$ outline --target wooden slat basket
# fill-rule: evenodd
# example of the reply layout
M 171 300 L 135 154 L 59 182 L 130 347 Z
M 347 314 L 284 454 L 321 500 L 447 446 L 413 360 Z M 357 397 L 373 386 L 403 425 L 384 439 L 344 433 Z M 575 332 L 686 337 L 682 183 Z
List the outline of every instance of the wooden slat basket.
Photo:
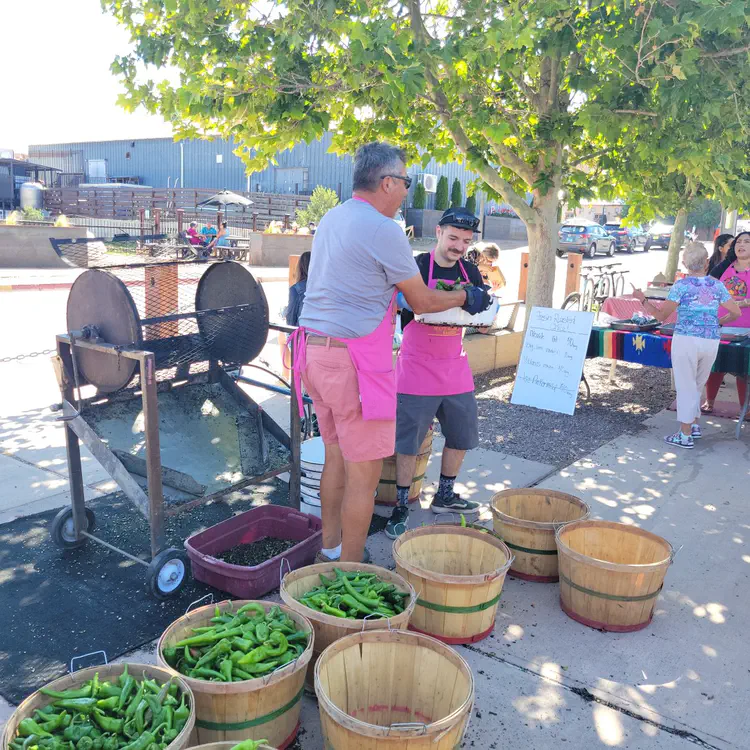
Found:
M 224 741 L 220 742 L 208 743 L 202 745 L 194 746 L 190 746 L 189 750 L 231 750 L 231 748 L 238 744 L 236 741 Z M 266 744 L 263 744 L 258 747 L 258 750 L 277 750 Z
M 506 574 L 513 561 L 511 552 L 502 540 L 487 530 L 450 525 L 433 525 L 404 532 L 393 544 L 393 553 L 397 570 L 418 592 L 417 604 L 410 622 L 410 629 L 433 636 L 448 644 L 472 643 L 487 637 L 493 629 L 499 600 Z
M 325 748 L 340 750 L 452 750 L 460 746 L 471 714 L 475 691 L 472 672 L 465 660 L 449 647 L 430 637 L 410 632 L 380 630 L 354 634 L 338 640 L 324 651 L 315 667 L 315 689 L 318 700 Z
M 396 458 L 395 454 L 384 459 L 381 475 L 376 498 L 376 503 L 382 505 L 395 506 L 397 502 L 396 477 Z M 432 451 L 433 435 L 433 430 L 431 426 L 418 452 L 415 471 L 409 492 L 409 502 L 415 502 L 419 500 L 422 487 L 427 468 Z
M 143 679 L 144 674 L 149 679 L 154 679 L 158 684 L 162 685 L 172 679 L 178 686 L 181 700 L 182 694 L 186 695 L 191 711 L 186 725 L 176 738 L 167 746 L 167 750 L 181 750 L 188 747 L 195 720 L 195 706 L 194 697 L 186 679 L 180 676 L 175 678 L 173 672 L 157 666 L 134 663 L 127 663 L 128 673 L 136 679 Z M 59 692 L 79 688 L 98 673 L 100 682 L 109 681 L 114 683 L 124 671 L 126 663 L 119 663 L 88 668 L 66 675 L 47 684 L 44 688 Z M 24 719 L 33 717 L 34 712 L 58 700 L 37 691 L 28 697 L 18 706 L 5 725 L 2 738 L 2 750 L 8 750 L 10 743 L 16 735 L 20 722 Z
M 504 490 L 495 494 L 491 501 L 494 530 L 512 551 L 515 558 L 508 575 L 526 580 L 540 582 L 558 582 L 558 554 L 555 536 L 556 528 L 567 523 L 586 519 L 589 514 L 589 506 L 577 497 L 553 490 L 520 488 Z
M 282 610 L 301 628 L 311 633 L 308 645 L 299 658 L 269 674 L 250 680 L 227 683 L 181 677 L 191 687 L 195 701 L 195 745 L 231 740 L 236 744 L 245 739 L 266 739 L 271 746 L 284 750 L 294 742 L 298 730 L 305 673 L 313 653 L 314 634 L 311 623 L 299 613 L 281 605 Z M 165 630 L 158 642 L 157 659 L 160 665 L 174 674 L 179 674 L 169 666 L 163 656 L 163 649 L 193 634 L 193 628 L 209 626 L 217 605 L 221 612 L 236 611 L 250 600 L 235 600 L 202 607 L 191 611 L 174 622 Z M 267 611 L 276 606 L 273 602 L 257 601 Z
M 280 596 L 288 608 L 302 615 L 311 622 L 315 632 L 314 656 L 309 666 L 306 679 L 308 687 L 312 689 L 314 683 L 313 674 L 315 662 L 325 648 L 340 638 L 356 632 L 385 629 L 407 629 L 417 601 L 415 589 L 400 575 L 378 566 L 347 562 L 332 562 L 312 565 L 287 573 L 283 578 L 280 589 Z M 395 585 L 398 590 L 409 593 L 409 600 L 403 612 L 388 620 L 376 618 L 360 620 L 333 616 L 311 609 L 297 599 L 320 584 L 320 574 L 331 578 L 335 568 L 345 571 L 359 571 L 376 573 L 381 580 Z
M 559 555 L 560 598 L 563 611 L 575 620 L 593 628 L 617 632 L 630 632 L 645 628 L 652 620 L 655 604 L 674 553 L 671 544 L 661 537 L 632 525 L 596 520 L 585 520 L 566 525 L 558 531 L 557 540 Z

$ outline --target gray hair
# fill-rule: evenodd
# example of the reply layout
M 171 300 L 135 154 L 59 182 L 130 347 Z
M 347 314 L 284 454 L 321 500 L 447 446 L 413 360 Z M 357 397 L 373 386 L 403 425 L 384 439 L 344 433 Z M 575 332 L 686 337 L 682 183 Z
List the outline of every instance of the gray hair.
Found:
M 702 243 L 692 241 L 687 244 L 683 252 L 682 263 L 690 271 L 700 271 L 704 270 L 708 257 L 708 252 Z
M 406 164 L 407 158 L 404 150 L 384 142 L 371 142 L 360 147 L 357 151 L 354 159 L 353 190 L 363 190 L 373 192 L 379 187 L 381 175 L 391 172 Z

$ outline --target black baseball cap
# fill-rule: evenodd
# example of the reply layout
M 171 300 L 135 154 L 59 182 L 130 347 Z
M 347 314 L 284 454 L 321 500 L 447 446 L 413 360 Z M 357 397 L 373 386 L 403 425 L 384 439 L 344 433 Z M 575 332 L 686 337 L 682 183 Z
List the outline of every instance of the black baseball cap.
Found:
M 438 226 L 451 226 L 462 229 L 466 229 L 474 231 L 478 229 L 480 221 L 475 215 L 463 207 L 453 207 L 446 209 L 438 223 Z

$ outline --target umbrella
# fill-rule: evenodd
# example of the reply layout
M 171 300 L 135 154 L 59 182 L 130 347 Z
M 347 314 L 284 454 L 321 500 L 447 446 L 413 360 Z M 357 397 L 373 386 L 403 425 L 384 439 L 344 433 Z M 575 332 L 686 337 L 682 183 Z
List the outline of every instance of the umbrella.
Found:
M 228 206 L 239 206 L 244 208 L 248 206 L 253 205 L 253 201 L 240 195 L 227 190 L 223 190 L 198 204 L 197 208 L 225 208 Z

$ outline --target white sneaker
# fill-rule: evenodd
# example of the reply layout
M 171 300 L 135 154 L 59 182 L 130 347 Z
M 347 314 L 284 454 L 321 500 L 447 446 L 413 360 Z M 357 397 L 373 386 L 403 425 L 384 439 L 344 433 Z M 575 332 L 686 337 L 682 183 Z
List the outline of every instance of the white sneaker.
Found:
M 702 438 L 702 433 L 700 425 L 696 423 L 694 423 L 691 428 L 691 436 L 694 440 Z
M 691 449 L 694 448 L 693 436 L 685 436 L 678 430 L 677 432 L 664 438 L 665 442 L 671 445 L 687 449 Z

